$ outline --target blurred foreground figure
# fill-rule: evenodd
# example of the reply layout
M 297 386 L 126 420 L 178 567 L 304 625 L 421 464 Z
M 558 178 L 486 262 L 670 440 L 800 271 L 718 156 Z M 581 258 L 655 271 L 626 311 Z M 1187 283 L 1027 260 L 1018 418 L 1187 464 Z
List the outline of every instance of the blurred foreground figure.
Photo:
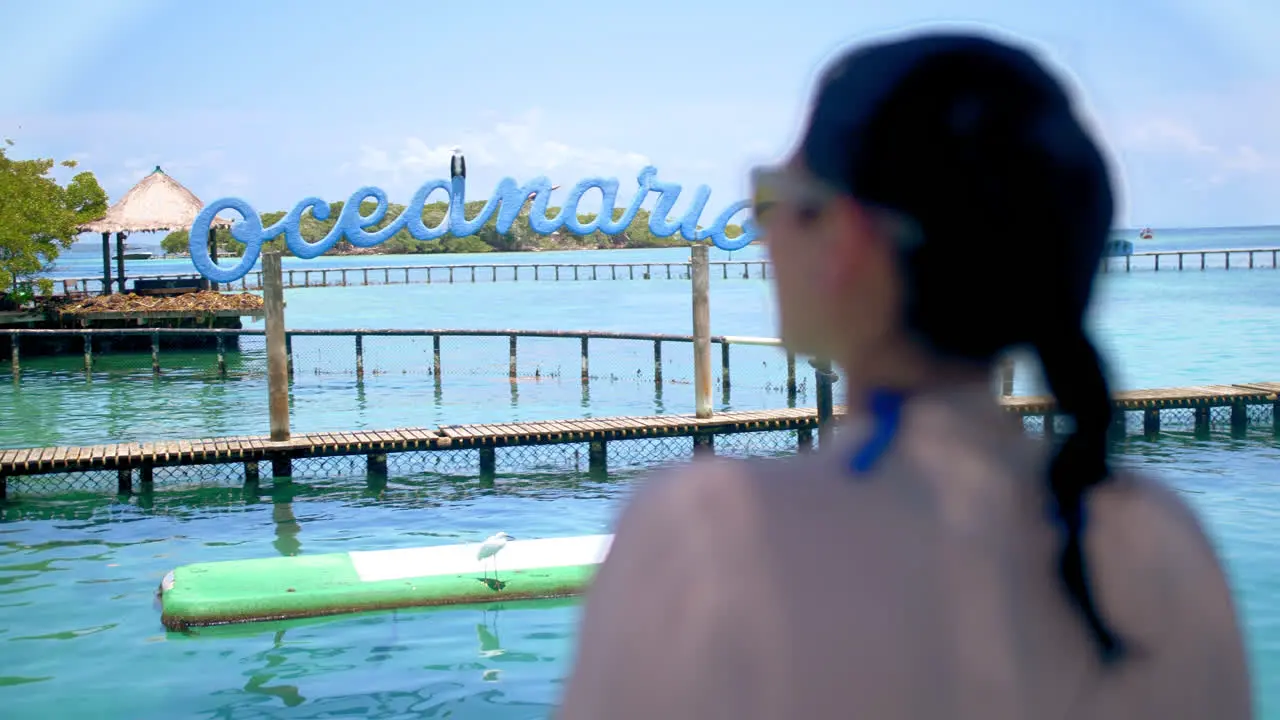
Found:
M 832 359 L 846 372 L 848 418 L 821 451 L 784 459 L 698 463 L 645 483 L 621 516 L 612 550 L 587 598 L 578 657 L 561 713 L 563 720 L 902 718 L 928 719 L 1251 718 L 1250 687 L 1233 602 L 1214 552 L 1188 506 L 1161 484 L 1109 468 L 1107 432 L 1112 412 L 1103 369 L 1082 323 L 1114 211 L 1107 167 L 1060 84 L 1027 52 L 978 36 L 928 34 L 858 47 L 838 59 L 821 78 L 802 143 L 787 164 L 753 172 L 755 215 L 773 259 L 783 341 L 795 353 Z M 1019 418 L 999 408 L 990 384 L 992 360 L 1013 346 L 1035 349 L 1060 409 L 1074 428 L 1056 448 L 1025 435 Z

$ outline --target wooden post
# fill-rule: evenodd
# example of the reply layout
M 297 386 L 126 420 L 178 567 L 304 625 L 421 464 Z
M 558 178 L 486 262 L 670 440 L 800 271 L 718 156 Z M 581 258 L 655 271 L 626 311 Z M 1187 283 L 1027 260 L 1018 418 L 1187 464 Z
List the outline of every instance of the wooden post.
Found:
M 721 343 L 722 377 L 722 387 L 724 393 L 727 399 L 730 388 L 730 344 L 727 340 Z
M 511 335 L 509 339 L 509 378 L 516 378 L 518 374 L 517 369 L 517 335 Z
M 607 445 L 605 440 L 590 440 L 588 448 L 588 469 L 591 474 L 602 474 L 607 473 Z
M 226 377 L 225 339 L 225 335 L 219 334 L 216 337 L 216 341 L 217 363 L 219 376 L 222 378 Z
M 102 294 L 107 295 L 112 293 L 111 284 L 110 245 L 110 232 L 102 232 L 102 239 L 103 265 L 103 285 Z
M 696 433 L 693 437 L 693 452 L 695 458 L 706 456 L 714 456 L 714 435 L 711 433 Z
M 92 371 L 93 358 L 92 353 L 92 335 L 87 333 L 83 336 L 84 348 L 84 363 L 86 375 L 89 376 Z
M 117 277 L 118 290 L 120 294 L 125 294 L 125 270 L 124 245 L 125 233 L 121 232 L 116 232 L 116 239 Z
M 1161 422 L 1160 411 L 1158 408 L 1145 408 L 1143 411 L 1144 435 L 1149 438 L 1153 438 L 1159 434 Z
M 1207 435 L 1210 431 L 1210 407 L 1194 407 L 1194 433 L 1197 435 Z
M 356 373 L 358 377 L 363 377 L 364 371 L 364 367 L 363 336 L 358 334 L 355 337 L 356 365 Z
M 288 356 L 286 347 L 283 286 L 280 255 L 277 251 L 262 254 L 268 374 L 270 427 L 271 441 L 282 442 L 290 439 Z
M 797 451 L 802 453 L 812 451 L 813 447 L 813 429 L 807 428 L 797 430 Z
M 819 427 L 819 443 L 825 443 L 830 435 L 834 409 L 833 398 L 833 385 L 835 381 L 835 376 L 829 360 L 811 360 L 810 364 L 815 369 L 817 410 Z
M 159 334 L 154 331 L 151 336 L 152 369 L 154 374 L 159 374 L 161 370 L 160 371 L 159 351 L 160 353 Z
M 1238 401 L 1231 404 L 1230 420 L 1231 430 L 1233 434 L 1238 435 L 1242 434 L 1247 430 L 1248 422 L 1248 417 L 1247 406 L 1242 402 Z
M 11 370 L 14 381 L 19 379 L 21 370 L 20 359 L 20 335 L 15 332 L 10 334 L 11 354 Z
M 796 373 L 796 358 L 794 353 L 788 351 L 786 355 L 787 369 L 787 387 L 788 407 L 794 407 L 798 392 Z
M 581 380 L 584 385 L 588 384 L 590 375 L 589 372 L 589 338 L 585 336 L 581 338 Z
M 441 373 L 441 336 L 437 334 L 433 336 L 433 368 L 432 372 L 438 383 Z
M 210 261 L 217 266 L 218 256 L 218 244 L 217 231 L 216 227 L 210 227 L 208 235 L 208 245 Z M 210 289 L 215 292 L 219 290 L 219 283 L 210 280 Z
M 655 383 L 655 387 L 661 387 L 663 381 L 662 376 L 662 340 L 654 340 L 654 361 Z
M 712 381 L 710 328 L 709 283 L 708 249 L 707 245 L 694 245 L 691 249 L 691 269 L 694 348 L 695 392 L 695 412 L 697 418 L 708 418 L 712 416 L 712 401 L 711 397 Z

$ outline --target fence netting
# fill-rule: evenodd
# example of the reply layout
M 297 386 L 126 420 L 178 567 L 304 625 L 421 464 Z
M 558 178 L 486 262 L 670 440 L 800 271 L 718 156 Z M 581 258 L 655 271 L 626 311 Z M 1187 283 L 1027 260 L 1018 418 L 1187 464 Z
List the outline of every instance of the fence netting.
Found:
M 653 437 L 610 441 L 606 446 L 606 470 L 600 471 L 590 467 L 588 442 L 494 448 L 495 472 L 491 479 L 480 476 L 480 450 L 470 449 L 396 452 L 386 455 L 386 474 L 370 473 L 365 455 L 294 458 L 291 463 L 292 480 L 299 483 L 320 480 L 367 480 L 413 484 L 435 480 L 511 482 L 532 481 L 578 476 L 601 478 L 687 462 L 694 458 L 693 437 Z M 243 461 L 215 464 L 154 467 L 151 488 L 142 487 L 136 472 L 131 476 L 132 492 L 239 486 L 247 482 Z M 118 490 L 119 474 L 116 470 L 99 469 L 84 471 L 9 478 L 8 491 L 11 496 L 47 496 L 78 492 L 106 493 Z M 779 457 L 794 454 L 800 448 L 798 431 L 765 431 L 716 435 L 714 439 L 714 453 L 720 457 Z M 257 462 L 259 482 L 270 483 L 274 474 L 270 459 Z M 821 445 L 817 433 L 811 433 L 813 448 Z
M 695 406 L 693 343 L 686 340 L 595 337 L 450 334 L 289 334 L 291 422 L 295 432 L 337 428 L 354 429 L 613 416 L 691 413 Z M 103 444 L 266 432 L 269 421 L 265 338 L 260 334 L 190 333 L 21 336 L 17 371 L 10 359 L 10 344 L 0 337 L 0 403 L 9 403 L 19 411 L 0 419 L 0 442 L 11 446 Z M 759 410 L 814 405 L 813 370 L 803 358 L 789 363 L 787 353 L 775 346 L 731 344 L 712 343 L 713 404 L 716 411 Z

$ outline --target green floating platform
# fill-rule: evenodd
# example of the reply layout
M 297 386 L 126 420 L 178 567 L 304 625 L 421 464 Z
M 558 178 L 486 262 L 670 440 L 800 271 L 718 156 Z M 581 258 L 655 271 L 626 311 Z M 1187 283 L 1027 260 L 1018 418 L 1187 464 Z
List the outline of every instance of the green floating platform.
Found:
M 496 580 L 492 561 L 477 561 L 480 543 L 191 564 L 177 568 L 166 576 L 161 586 L 162 622 L 169 629 L 302 618 L 384 609 L 562 597 L 580 594 L 608 553 L 613 535 L 510 541 L 498 555 Z

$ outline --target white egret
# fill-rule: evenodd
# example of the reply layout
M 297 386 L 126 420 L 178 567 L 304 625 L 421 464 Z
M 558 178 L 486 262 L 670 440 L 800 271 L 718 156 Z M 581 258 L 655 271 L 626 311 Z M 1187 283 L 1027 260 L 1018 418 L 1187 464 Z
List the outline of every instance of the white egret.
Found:
M 508 541 L 516 539 L 505 532 L 498 532 L 485 540 L 480 546 L 477 555 L 477 559 L 482 562 L 489 558 L 493 558 L 495 574 L 495 580 L 498 580 L 497 571 L 496 556 L 506 545 Z M 487 566 L 485 566 L 485 577 L 487 580 Z

